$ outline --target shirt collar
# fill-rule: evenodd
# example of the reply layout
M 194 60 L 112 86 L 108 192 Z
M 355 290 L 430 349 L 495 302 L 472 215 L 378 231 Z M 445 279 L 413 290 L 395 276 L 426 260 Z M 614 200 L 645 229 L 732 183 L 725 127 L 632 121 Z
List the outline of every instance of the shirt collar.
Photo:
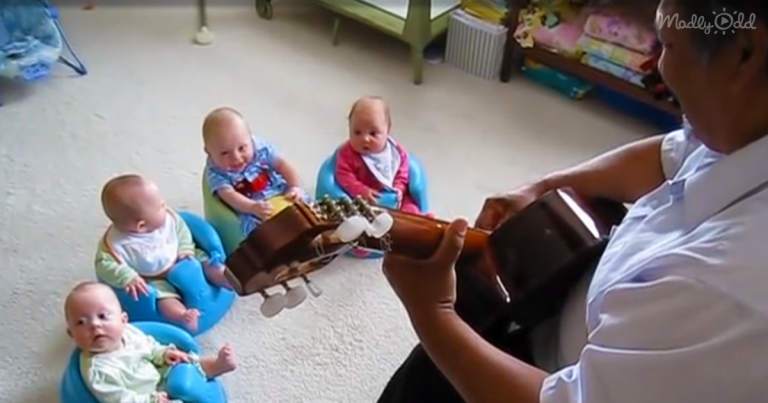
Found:
M 691 230 L 710 217 L 716 214 L 747 193 L 768 181 L 768 171 L 765 160 L 768 155 L 768 135 L 728 155 L 718 154 L 714 159 L 715 152 L 707 150 L 712 158 L 705 159 L 709 169 L 699 169 L 690 177 L 685 180 L 685 224 L 687 229 Z
M 214 163 L 210 157 L 206 157 L 206 163 L 209 169 L 214 172 L 220 174 L 221 174 L 227 175 L 231 173 L 220 168 L 215 164 Z

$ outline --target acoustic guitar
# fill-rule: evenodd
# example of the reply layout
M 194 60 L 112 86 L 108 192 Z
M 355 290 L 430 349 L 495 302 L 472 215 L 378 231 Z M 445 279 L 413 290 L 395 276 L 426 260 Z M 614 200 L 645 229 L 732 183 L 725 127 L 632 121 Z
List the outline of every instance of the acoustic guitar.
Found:
M 312 203 L 297 202 L 265 221 L 252 232 L 226 260 L 226 276 L 239 296 L 259 294 L 264 298 L 260 311 L 267 317 L 275 316 L 284 309 L 297 307 L 307 298 L 307 291 L 317 298 L 322 292 L 308 277 L 310 273 L 321 269 L 351 248 L 358 247 L 404 255 L 418 259 L 428 258 L 436 251 L 449 222 L 371 205 L 361 198 L 333 199 L 326 197 Z M 533 321 L 559 304 L 568 288 L 580 278 L 602 251 L 612 227 L 621 221 L 626 211 L 623 205 L 600 199 L 585 199 L 566 189 L 558 189 L 544 195 L 491 232 L 475 228 L 468 229 L 460 259 L 464 261 L 481 258 L 489 259 L 496 264 L 475 266 L 487 268 L 477 272 L 496 298 L 512 308 L 525 301 L 536 303 L 536 308 L 529 305 L 518 322 Z

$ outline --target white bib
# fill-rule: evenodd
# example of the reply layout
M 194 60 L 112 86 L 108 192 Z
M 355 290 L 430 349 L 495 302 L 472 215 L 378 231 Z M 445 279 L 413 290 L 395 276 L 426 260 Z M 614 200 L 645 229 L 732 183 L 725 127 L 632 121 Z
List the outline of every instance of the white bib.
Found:
M 134 269 L 142 276 L 154 276 L 159 274 L 170 267 L 178 257 L 179 247 L 179 241 L 174 218 L 168 212 L 164 225 L 152 232 L 136 234 L 132 233 L 128 234 L 119 231 L 111 227 L 107 236 L 106 241 L 116 255 L 120 260 Z
M 368 168 L 377 179 L 386 187 L 392 188 L 394 180 L 397 174 L 401 161 L 400 155 L 395 145 L 394 140 L 390 137 L 387 141 L 385 148 L 381 152 L 362 155 L 362 159 Z

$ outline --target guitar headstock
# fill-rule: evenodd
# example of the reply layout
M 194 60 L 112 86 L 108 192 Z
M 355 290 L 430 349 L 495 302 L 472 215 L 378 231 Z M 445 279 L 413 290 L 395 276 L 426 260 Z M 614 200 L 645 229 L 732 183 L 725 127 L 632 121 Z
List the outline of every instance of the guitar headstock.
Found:
M 227 277 L 237 293 L 242 296 L 260 293 L 264 299 L 261 312 L 266 316 L 274 316 L 285 308 L 292 308 L 300 304 L 306 299 L 307 291 L 317 296 L 322 292 L 308 279 L 308 274 L 322 268 L 353 247 L 396 253 L 416 258 L 427 258 L 436 250 L 441 241 L 447 222 L 372 205 L 362 198 L 342 198 L 336 199 L 326 196 L 312 203 L 296 202 L 260 224 L 227 259 Z M 479 230 L 470 230 L 465 241 L 464 251 L 476 252 L 487 246 L 487 233 Z M 303 284 L 288 285 L 293 280 L 301 280 Z
M 351 199 L 347 198 L 335 199 L 326 196 L 312 203 L 297 202 L 265 221 L 252 232 L 228 258 L 226 275 L 236 292 L 242 296 L 260 293 L 264 299 L 261 312 L 268 317 L 276 315 L 285 308 L 292 308 L 301 304 L 307 298 L 307 290 L 316 297 L 322 293 L 308 278 L 308 274 L 324 267 L 348 250 L 366 240 L 385 238 L 394 225 L 394 219 L 387 210 L 371 205 L 362 198 Z M 304 283 L 289 285 L 289 281 L 298 280 Z
M 394 224 L 394 219 L 387 209 L 373 206 L 360 196 L 353 199 L 346 198 L 332 199 L 328 195 L 311 205 L 298 205 L 298 207 L 307 206 L 315 217 L 318 225 L 326 228 L 335 227 L 331 235 L 343 243 L 353 243 L 364 237 L 382 238 L 391 230 Z

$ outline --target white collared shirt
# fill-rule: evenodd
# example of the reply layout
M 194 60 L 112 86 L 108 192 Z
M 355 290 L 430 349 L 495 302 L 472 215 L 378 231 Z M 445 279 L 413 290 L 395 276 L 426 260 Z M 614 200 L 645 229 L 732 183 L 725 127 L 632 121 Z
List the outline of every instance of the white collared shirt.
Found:
M 764 190 L 768 175 L 768 136 L 728 156 L 718 154 L 701 145 L 686 129 L 666 135 L 662 147 L 663 167 L 668 181 L 636 202 L 613 235 L 596 270 L 587 293 L 586 312 L 587 344 L 580 351 L 577 361 L 545 379 L 540 397 L 541 403 L 713 403 L 760 402 L 768 398 L 768 191 Z

